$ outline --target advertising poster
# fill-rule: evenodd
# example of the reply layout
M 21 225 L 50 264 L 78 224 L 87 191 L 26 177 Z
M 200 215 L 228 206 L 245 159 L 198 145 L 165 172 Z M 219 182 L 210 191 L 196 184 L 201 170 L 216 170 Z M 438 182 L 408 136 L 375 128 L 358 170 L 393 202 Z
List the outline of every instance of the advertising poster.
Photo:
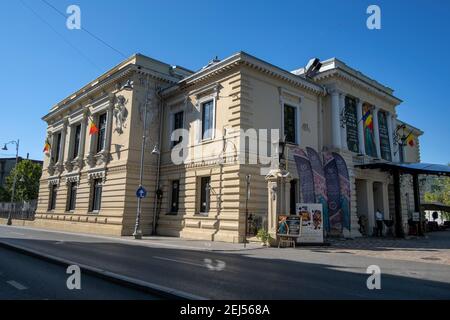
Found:
M 324 234 L 323 227 L 323 205 L 314 203 L 310 204 L 303 203 L 299 203 L 297 206 L 297 212 L 301 220 L 301 230 L 299 238 L 297 240 L 298 243 L 323 243 L 324 239 L 323 234 Z
M 279 216 L 278 217 L 278 227 L 277 234 L 281 236 L 285 236 L 298 237 L 300 236 L 300 218 L 299 216 L 287 215 L 281 215 Z

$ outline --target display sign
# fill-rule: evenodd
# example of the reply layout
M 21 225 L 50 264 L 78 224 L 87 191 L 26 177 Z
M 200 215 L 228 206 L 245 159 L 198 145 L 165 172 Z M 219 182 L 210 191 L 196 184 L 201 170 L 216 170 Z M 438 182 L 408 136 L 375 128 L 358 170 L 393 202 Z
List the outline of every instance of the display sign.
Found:
M 279 215 L 278 218 L 278 224 L 277 235 L 282 236 L 299 237 L 301 233 L 300 231 L 301 221 L 300 216 L 290 215 Z
M 323 205 L 314 203 L 297 203 L 297 212 L 300 218 L 301 222 L 301 228 L 300 235 L 297 239 L 298 243 L 324 243 L 323 217 Z
M 412 215 L 412 221 L 417 222 L 421 221 L 420 220 L 420 213 L 418 212 L 413 212 Z
M 387 161 L 391 161 L 391 152 L 390 143 L 389 132 L 387 124 L 387 117 L 385 112 L 380 111 L 378 115 L 380 144 L 381 157 Z
M 356 100 L 350 97 L 345 97 L 345 120 L 347 136 L 347 145 L 349 150 L 358 154 L 359 150 L 358 122 L 357 113 Z

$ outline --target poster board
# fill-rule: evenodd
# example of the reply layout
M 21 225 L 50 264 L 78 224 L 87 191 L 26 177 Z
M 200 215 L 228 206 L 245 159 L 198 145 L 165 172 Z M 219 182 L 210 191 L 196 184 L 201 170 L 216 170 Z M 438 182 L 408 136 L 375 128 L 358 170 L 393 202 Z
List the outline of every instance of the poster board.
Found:
M 323 217 L 323 205 L 315 203 L 298 203 L 296 207 L 297 213 L 300 218 L 301 222 L 301 227 L 300 235 L 297 239 L 298 243 L 324 243 Z
M 296 215 L 279 215 L 278 218 L 277 236 L 298 238 L 301 234 L 301 217 Z

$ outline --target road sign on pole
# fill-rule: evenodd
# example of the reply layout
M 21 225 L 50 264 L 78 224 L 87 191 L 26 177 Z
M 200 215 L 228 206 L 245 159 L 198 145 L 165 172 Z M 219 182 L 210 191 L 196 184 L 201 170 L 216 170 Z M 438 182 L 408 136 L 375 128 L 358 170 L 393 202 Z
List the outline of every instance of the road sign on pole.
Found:
M 136 194 L 137 198 L 140 198 L 141 199 L 146 197 L 147 196 L 147 192 L 145 188 L 142 186 L 141 186 L 137 189 Z

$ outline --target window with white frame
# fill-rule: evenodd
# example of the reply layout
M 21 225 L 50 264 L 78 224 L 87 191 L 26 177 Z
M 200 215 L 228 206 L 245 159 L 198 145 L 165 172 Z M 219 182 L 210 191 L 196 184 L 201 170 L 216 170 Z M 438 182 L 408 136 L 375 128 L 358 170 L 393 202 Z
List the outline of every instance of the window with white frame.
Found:
M 284 104 L 284 133 L 286 141 L 285 142 L 294 144 L 298 144 L 299 143 L 298 138 L 298 124 L 297 126 L 298 120 L 298 108 L 294 106 L 288 104 Z
M 72 159 L 76 159 L 78 157 L 80 149 L 81 133 L 81 124 L 75 124 L 73 128 L 73 142 Z
M 173 114 L 172 115 L 172 133 L 177 130 L 179 129 L 183 129 L 184 125 L 184 112 L 182 111 L 180 111 Z M 181 142 L 183 138 L 181 134 L 180 136 L 177 137 L 178 139 L 174 141 L 172 141 L 172 148 Z
M 210 100 L 202 103 L 201 105 L 202 123 L 201 134 L 202 140 L 212 139 L 213 135 L 214 125 L 214 100 L 212 99 Z

